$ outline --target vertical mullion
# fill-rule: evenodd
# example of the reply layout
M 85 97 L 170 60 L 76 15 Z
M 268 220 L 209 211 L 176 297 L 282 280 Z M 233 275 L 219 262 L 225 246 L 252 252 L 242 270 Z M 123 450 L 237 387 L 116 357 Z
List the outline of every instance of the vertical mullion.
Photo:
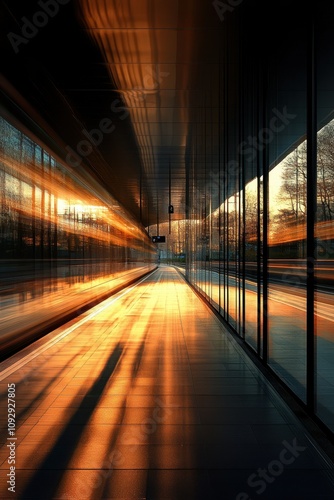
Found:
M 268 191 L 269 185 L 269 149 L 268 144 L 264 146 L 262 158 L 263 188 L 263 231 L 262 236 L 263 270 L 262 274 L 263 278 L 263 360 L 265 364 L 268 362 L 268 238 L 269 200 L 269 195 Z M 264 71 L 264 77 L 263 82 L 264 86 L 263 91 L 263 102 L 262 125 L 265 129 L 267 123 L 268 105 L 268 72 L 265 64 Z
M 246 268 L 245 261 L 245 178 L 244 165 L 242 162 L 242 156 L 240 151 L 238 160 L 239 186 L 239 246 L 240 244 L 239 253 L 239 263 L 240 295 L 239 301 L 240 303 L 240 319 L 241 323 L 240 334 L 243 339 L 245 338 L 245 272 Z M 244 56 L 244 48 L 243 39 L 241 36 L 240 43 L 240 66 L 241 70 L 240 87 L 240 130 L 239 139 L 241 144 L 244 138 L 244 97 L 245 93 L 244 76 L 243 70 L 245 61 Z M 240 33 L 243 33 L 243 17 L 241 17 L 241 23 Z
M 262 291 L 261 287 L 262 275 L 261 269 L 262 263 L 262 258 L 261 251 L 262 247 L 261 228 L 261 174 L 260 154 L 256 154 L 257 192 L 257 351 L 259 356 L 261 357 L 262 348 L 261 344 L 262 340 L 261 336 L 262 332 L 261 326 L 262 310 L 261 303 L 262 305 Z M 254 130 L 257 130 L 260 123 L 260 112 L 261 92 L 258 91 L 256 95 L 256 108 L 258 111 L 256 118 Z M 260 77 L 260 71 L 257 71 L 256 77 L 259 83 Z
M 307 70 L 307 300 L 307 315 L 306 319 L 307 329 L 307 404 L 310 411 L 314 413 L 315 402 L 314 398 L 315 394 L 315 351 L 314 338 L 315 330 L 314 325 L 315 271 L 315 225 L 316 212 L 317 158 L 317 124 L 316 101 L 316 82 L 315 59 L 315 42 L 313 18 L 311 18 L 308 25 Z
M 218 281 L 219 305 L 219 313 L 221 313 L 221 221 L 221 205 L 222 201 L 221 192 L 221 58 L 220 45 L 219 47 L 218 85 L 218 208 L 218 258 L 218 275 L 219 283 Z
M 225 109 L 224 114 L 225 143 L 224 147 L 225 151 L 225 173 L 226 171 L 225 180 L 225 205 L 224 210 L 225 218 L 224 222 L 225 232 L 225 262 L 224 285 L 224 297 L 225 317 L 228 322 L 229 320 L 229 271 L 230 267 L 229 262 L 229 206 L 228 202 L 229 192 L 229 108 L 228 110 L 229 90 L 228 79 L 229 71 L 228 64 L 229 66 L 228 49 L 229 49 L 227 40 L 229 32 L 227 27 L 226 33 L 225 54 L 225 77 L 224 100 Z

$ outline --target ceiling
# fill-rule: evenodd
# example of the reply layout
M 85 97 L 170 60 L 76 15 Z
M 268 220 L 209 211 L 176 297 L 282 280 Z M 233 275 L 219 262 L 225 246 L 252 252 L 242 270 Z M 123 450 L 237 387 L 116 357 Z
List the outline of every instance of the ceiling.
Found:
M 212 3 L 200 0 L 81 0 L 59 3 L 57 11 L 36 32 L 22 31 L 26 20 L 43 24 L 43 17 L 33 17 L 43 9 L 24 2 L 7 1 L 2 2 L 1 29 L 8 37 L 2 37 L 1 49 L 4 56 L 3 75 L 15 88 L 7 105 L 19 102 L 22 108 L 22 99 L 18 99 L 17 92 L 27 100 L 32 107 L 27 114 L 37 122 L 33 110 L 47 123 L 47 139 L 59 147 L 59 154 L 65 156 L 73 165 L 79 161 L 73 152 L 81 152 L 79 170 L 87 167 L 129 211 L 146 226 L 168 220 L 168 204 L 174 205 L 174 219 L 185 218 L 186 151 L 194 113 L 208 105 L 212 106 L 213 85 L 217 85 L 217 75 L 219 60 L 219 39 L 222 23 Z M 103 132 L 94 136 L 97 146 L 88 154 L 80 147 L 81 141 L 87 140 L 87 132 L 102 128 Z M 209 119 L 217 120 L 217 114 Z
M 298 25 L 286 15 L 287 8 L 291 17 L 291 2 L 283 0 L 272 13 L 267 2 L 257 2 L 257 9 L 250 0 L 167 0 L 44 0 L 34 2 L 3 0 L 0 7 L 2 69 L 0 103 L 46 143 L 65 161 L 80 172 L 88 171 L 139 221 L 145 226 L 168 220 L 168 204 L 174 205 L 173 219 L 185 219 L 188 204 L 186 188 L 189 163 L 196 153 L 196 164 L 216 170 L 223 133 L 220 114 L 227 114 L 232 133 L 228 143 L 233 143 L 233 118 L 238 121 L 236 81 L 242 81 L 238 67 L 238 45 L 241 35 L 249 56 L 245 65 L 251 73 L 260 59 L 278 50 L 282 52 L 289 82 L 300 58 L 296 57 L 288 33 L 297 41 L 303 22 L 298 10 Z M 274 154 L 283 152 L 303 135 L 296 121 L 304 122 L 304 103 L 285 92 L 282 104 L 290 109 L 298 104 L 298 118 L 293 122 L 294 133 L 282 134 L 282 143 Z M 303 100 L 305 84 L 295 72 L 294 84 Z M 221 102 L 220 88 L 223 83 L 228 86 L 228 101 Z M 250 103 L 249 116 L 253 120 L 256 104 Z M 255 174 L 250 167 L 245 175 L 250 178 Z M 280 33 L 280 37 L 271 37 L 270 32 Z M 222 67 L 222 51 L 226 57 Z

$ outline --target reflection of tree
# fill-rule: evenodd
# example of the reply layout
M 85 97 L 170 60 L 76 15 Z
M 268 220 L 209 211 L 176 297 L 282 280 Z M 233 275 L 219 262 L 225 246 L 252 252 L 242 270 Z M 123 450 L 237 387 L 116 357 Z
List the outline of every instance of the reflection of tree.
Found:
M 306 237 L 307 195 L 307 145 L 304 141 L 280 164 L 282 184 L 277 199 L 277 213 L 272 215 L 270 237 L 271 245 L 285 245 L 284 251 L 288 248 L 286 244 L 290 245 L 290 254 L 296 256 L 303 256 L 305 249 L 303 243 Z M 317 186 L 315 186 L 317 199 L 317 232 L 321 227 L 324 234 L 323 224 L 334 219 L 334 120 L 318 132 L 317 143 Z
M 246 186 L 245 193 L 245 257 L 246 261 L 255 261 L 257 257 L 257 246 L 258 218 L 258 210 L 257 189 L 256 187 L 251 185 Z
M 305 251 L 304 241 L 306 236 L 307 196 L 307 156 L 306 143 L 304 142 L 289 155 L 285 159 L 280 165 L 282 182 L 277 199 L 278 206 L 277 211 L 271 218 L 271 226 L 269 236 L 269 243 L 271 247 L 270 256 L 279 258 L 283 257 L 298 258 L 303 258 Z M 269 188 L 274 190 L 274 185 Z
M 282 184 L 279 197 L 279 205 L 283 208 L 279 208 L 277 217 L 279 221 L 285 225 L 288 223 L 291 224 L 304 222 L 306 218 L 307 200 L 307 172 L 306 149 L 306 143 L 303 143 L 302 145 L 295 149 L 293 153 L 289 155 L 282 165 Z
M 333 220 L 334 210 L 334 125 L 331 121 L 318 135 L 318 189 L 317 193 L 318 199 L 318 221 L 324 221 Z
M 256 192 L 248 190 L 246 186 L 245 197 L 245 216 L 246 220 L 245 229 L 245 239 L 246 243 L 252 243 L 256 242 L 257 238 L 258 216 L 258 212 L 257 205 L 258 205 Z
M 306 222 L 307 200 L 307 160 L 306 156 L 307 148 L 305 141 L 292 152 L 284 161 L 282 165 L 282 184 L 278 200 L 279 205 L 278 214 L 273 222 L 277 222 L 280 227 Z M 317 152 L 318 156 L 317 167 L 317 222 L 333 220 L 334 216 L 334 120 L 327 125 L 318 133 Z

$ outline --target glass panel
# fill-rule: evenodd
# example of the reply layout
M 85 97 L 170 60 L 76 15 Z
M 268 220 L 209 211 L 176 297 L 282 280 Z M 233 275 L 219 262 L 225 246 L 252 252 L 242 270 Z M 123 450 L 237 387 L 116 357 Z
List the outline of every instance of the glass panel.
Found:
M 212 289 L 211 295 L 212 301 L 212 305 L 219 311 L 220 291 L 219 263 L 219 207 L 211 214 L 211 253 L 210 257 L 211 263 Z
M 237 328 L 238 296 L 238 231 L 238 195 L 235 194 L 229 198 L 228 203 L 228 241 L 229 239 L 228 254 L 229 266 L 228 281 L 229 303 L 228 310 L 229 318 L 231 325 L 235 328 Z
M 245 339 L 256 351 L 257 347 L 257 334 L 259 317 L 258 312 L 258 288 L 257 284 L 258 276 L 257 270 L 258 248 L 258 184 L 258 179 L 256 178 L 245 186 L 245 312 Z
M 228 266 L 229 262 L 228 257 L 228 226 L 227 221 L 228 219 L 227 202 L 222 204 L 221 211 L 221 232 L 223 255 L 223 260 L 221 266 L 221 304 L 222 314 L 224 319 L 228 320 Z
M 307 175 L 306 136 L 306 38 L 306 31 L 303 25 L 297 26 L 291 25 L 277 51 L 274 64 L 269 71 L 271 93 L 268 100 L 267 125 L 259 134 L 260 141 L 267 146 L 267 167 L 269 171 L 268 202 L 269 219 L 268 232 L 268 307 L 267 316 L 268 338 L 268 362 L 271 367 L 299 398 L 306 401 L 306 258 L 306 219 L 307 213 L 306 190 Z
M 306 143 L 304 142 L 271 170 L 269 176 L 269 204 L 270 214 L 269 237 L 268 288 L 269 292 L 268 305 L 269 361 L 271 366 L 299 397 L 305 399 L 306 377 L 306 263 L 305 259 L 306 223 Z
M 315 304 L 316 324 L 317 382 L 317 411 L 320 417 L 334 430 L 334 346 L 333 342 L 334 322 L 333 312 L 334 308 L 333 294 L 334 276 L 334 160 L 334 121 L 332 120 L 318 132 L 317 189 L 317 219 L 315 228 L 316 244 L 316 255 L 317 259 L 315 269 L 316 283 Z
M 315 274 L 316 285 L 315 292 L 316 385 L 316 414 L 334 432 L 334 344 L 333 340 L 334 326 L 334 169 L 334 73 L 332 61 L 333 57 L 333 38 L 332 33 L 333 5 L 328 4 L 325 11 L 318 17 L 319 23 L 316 28 L 317 87 L 318 91 L 317 100 L 317 117 L 318 121 L 317 146 L 317 209 L 315 225 L 316 251 Z

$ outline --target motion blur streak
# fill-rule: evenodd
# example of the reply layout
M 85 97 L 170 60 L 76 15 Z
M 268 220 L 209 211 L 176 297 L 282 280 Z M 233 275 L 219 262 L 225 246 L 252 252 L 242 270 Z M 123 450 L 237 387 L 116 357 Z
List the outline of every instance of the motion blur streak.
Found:
M 155 268 L 156 250 L 145 231 L 130 214 L 120 207 L 115 199 L 93 180 L 89 183 L 54 155 L 4 119 L 0 117 L 0 124 L 4 133 L 0 137 L 1 219 L 1 252 L 0 271 L 1 283 L 0 290 L 1 324 L 0 329 L 2 358 L 75 315 L 79 314 L 90 306 Z

